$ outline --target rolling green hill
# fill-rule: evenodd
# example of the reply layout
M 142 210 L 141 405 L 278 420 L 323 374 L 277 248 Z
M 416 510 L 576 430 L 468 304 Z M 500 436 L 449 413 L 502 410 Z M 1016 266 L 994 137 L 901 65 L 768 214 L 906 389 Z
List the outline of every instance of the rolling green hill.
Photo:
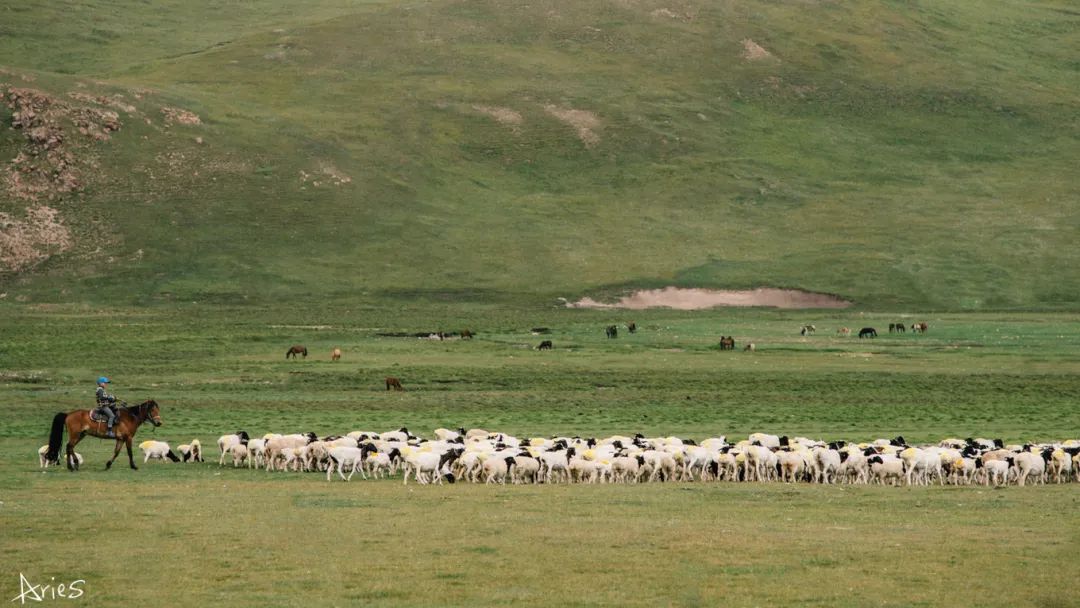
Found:
M 1073 243 L 1080 234 L 1080 61 L 1080 13 L 1068 2 L 708 2 L 701 0 L 646 0 L 502 2 L 483 0 L 415 2 L 321 0 L 313 2 L 192 0 L 159 3 L 89 0 L 81 3 L 23 2 L 0 10 L 0 213 L 0 291 L 22 301 L 87 301 L 125 304 L 177 300 L 237 304 L 305 295 L 333 300 L 541 301 L 665 285 L 729 288 L 782 286 L 839 294 L 866 308 L 1074 309 L 1080 293 L 1080 253 Z

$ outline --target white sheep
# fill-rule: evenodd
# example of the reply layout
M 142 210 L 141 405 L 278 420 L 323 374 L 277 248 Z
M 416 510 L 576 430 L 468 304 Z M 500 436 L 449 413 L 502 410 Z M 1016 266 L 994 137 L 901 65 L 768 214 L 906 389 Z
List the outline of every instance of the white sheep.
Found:
M 201 450 L 201 442 L 196 438 L 188 444 L 182 444 L 177 447 L 181 455 L 182 462 L 204 462 Z
M 168 443 L 154 440 L 148 440 L 140 443 L 138 447 L 144 452 L 144 464 L 151 458 L 164 460 L 167 459 L 174 462 L 178 462 L 179 458 L 173 453 Z
M 232 457 L 233 468 L 237 468 L 246 463 L 250 458 L 250 450 L 248 445 L 238 443 L 233 445 L 229 448 L 229 452 Z

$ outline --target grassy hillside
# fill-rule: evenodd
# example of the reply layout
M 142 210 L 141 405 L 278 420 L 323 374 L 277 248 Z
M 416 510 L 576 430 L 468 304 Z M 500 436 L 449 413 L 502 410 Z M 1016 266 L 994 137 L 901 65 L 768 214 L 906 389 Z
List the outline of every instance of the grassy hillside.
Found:
M 1080 229 L 1080 185 L 1073 166 L 1080 155 L 1078 14 L 1065 2 L 823 4 L 681 0 L 504 3 L 491 0 L 410 3 L 325 1 L 312 3 L 199 1 L 147 4 L 97 0 L 71 6 L 32 2 L 0 9 L 0 83 L 42 91 L 69 104 L 64 145 L 76 151 L 82 184 L 68 193 L 40 193 L 36 202 L 0 187 L 0 210 L 18 221 L 39 202 L 58 210 L 70 241 L 40 244 L 51 258 L 0 277 L 0 291 L 24 300 L 142 303 L 166 300 L 237 303 L 313 296 L 338 301 L 450 300 L 524 303 L 666 284 L 713 287 L 785 286 L 840 294 L 865 307 L 961 309 L 1074 308 L 1080 289 L 1074 240 Z M 91 141 L 77 131 L 77 105 L 115 110 L 122 125 L 105 141 Z M 6 163 L 27 146 L 26 129 L 11 129 L 13 110 L 0 107 L 0 162 Z M 200 124 L 187 124 L 162 107 L 197 114 Z

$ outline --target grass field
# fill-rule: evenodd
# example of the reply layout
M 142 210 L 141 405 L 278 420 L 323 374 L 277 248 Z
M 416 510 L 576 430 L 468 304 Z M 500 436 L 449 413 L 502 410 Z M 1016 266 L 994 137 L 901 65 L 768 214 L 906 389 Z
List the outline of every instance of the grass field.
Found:
M 236 315 L 208 315 L 196 305 L 169 310 L 7 307 L 0 323 L 0 352 L 7 363 L 0 387 L 9 415 L 0 428 L 0 528 L 4 529 L 0 590 L 17 595 L 18 574 L 84 578 L 88 605 L 132 605 L 169 599 L 185 604 L 318 605 L 695 605 L 936 606 L 984 596 L 1009 606 L 1076 606 L 1074 551 L 1080 541 L 1080 496 L 1075 485 L 1028 488 L 865 488 L 735 484 L 539 487 L 402 486 L 399 480 L 328 483 L 321 476 L 161 464 L 102 471 L 110 446 L 91 439 L 79 445 L 88 462 L 81 473 L 38 472 L 34 450 L 44 442 L 51 413 L 86 405 L 98 373 L 114 376 L 116 393 L 131 402 L 153 397 L 163 405 L 164 427 L 139 434 L 178 444 L 199 436 L 213 461 L 216 436 L 242 428 L 253 432 L 386 430 L 404 425 L 423 435 L 440 426 L 481 426 L 522 435 L 629 433 L 740 437 L 757 430 L 856 441 L 901 433 L 911 441 L 935 441 L 949 435 L 1001 437 L 1010 442 L 1075 437 L 1080 429 L 1080 386 L 1076 382 L 1080 326 L 1075 315 L 936 315 L 927 335 L 882 336 L 874 341 L 833 337 L 836 326 L 885 325 L 897 315 L 723 311 L 703 313 L 643 312 L 635 316 L 640 332 L 608 341 L 601 328 L 616 317 L 597 311 L 478 312 L 467 306 L 389 315 L 322 310 L 286 327 L 280 310 L 238 310 Z M 377 334 L 435 329 L 430 318 L 448 319 L 445 329 L 470 327 L 480 334 L 471 342 L 382 337 Z M 713 347 L 721 332 L 758 343 L 757 353 L 721 352 Z M 538 353 L 528 327 L 550 325 L 556 350 Z M 284 361 L 284 349 L 298 341 L 312 352 L 307 361 Z M 390 373 L 402 379 L 406 393 L 386 393 L 380 381 Z M 69 542 L 69 535 L 90 528 L 106 536 Z M 796 331 L 806 321 L 819 326 L 818 336 L 803 338 Z M 344 349 L 342 362 L 328 361 L 333 345 Z M 129 544 L 116 536 L 129 526 L 137 535 Z
M 78 447 L 88 462 L 81 473 L 37 469 L 36 454 L 55 412 L 90 406 L 94 378 L 108 374 L 122 399 L 161 402 L 165 426 L 139 434 L 179 444 L 198 436 L 213 458 L 215 437 L 244 428 L 251 433 L 484 427 L 521 435 L 634 433 L 738 438 L 755 431 L 854 441 L 902 435 L 914 443 L 975 435 L 1020 443 L 1080 437 L 1080 248 L 1078 11 L 1070 0 L 864 3 L 676 0 L 419 0 L 163 0 L 0 3 L 0 404 L 0 593 L 15 599 L 21 572 L 37 585 L 85 580 L 80 604 L 99 606 L 552 606 L 1080 606 L 1080 493 L 1077 485 L 1027 488 L 901 488 L 672 483 L 636 486 L 405 487 L 397 480 L 329 484 L 318 476 L 160 464 L 102 471 L 110 446 L 90 439 Z M 636 289 L 668 286 L 725 289 L 776 287 L 834 294 L 853 303 L 843 311 L 712 310 L 695 312 L 567 309 L 583 295 L 609 302 Z M 470 328 L 475 340 L 438 342 L 395 335 Z M 930 323 L 927 335 L 887 335 L 896 321 Z M 758 345 L 755 353 L 718 351 L 721 335 Z M 840 326 L 879 328 L 875 340 L 836 337 Z M 632 320 L 641 331 L 606 340 L 603 327 Z M 307 361 L 285 361 L 283 351 L 296 342 L 309 346 Z M 384 391 L 388 374 L 402 379 L 405 393 Z

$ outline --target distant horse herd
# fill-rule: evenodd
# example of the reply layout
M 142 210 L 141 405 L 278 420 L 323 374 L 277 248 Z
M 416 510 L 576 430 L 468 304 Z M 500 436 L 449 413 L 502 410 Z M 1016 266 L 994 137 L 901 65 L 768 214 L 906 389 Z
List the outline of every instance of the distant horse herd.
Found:
M 456 335 L 463 340 L 471 340 L 475 335 L 472 330 L 465 329 L 455 334 L 440 332 L 425 333 L 416 335 L 424 338 L 443 340 L 447 337 Z M 296 359 L 298 355 L 305 360 L 309 352 L 306 346 L 297 344 L 290 347 L 286 353 L 286 359 Z M 736 350 L 736 343 L 734 337 L 721 335 L 719 343 L 719 351 Z M 386 390 L 405 391 L 399 378 L 387 376 L 385 380 Z M 874 327 L 862 327 L 857 334 L 859 338 L 874 338 L 879 335 Z M 926 333 L 930 326 L 925 322 L 910 323 L 910 332 L 915 333 Z M 889 323 L 888 328 L 889 333 L 906 333 L 909 327 L 902 323 Z M 817 328 L 812 323 L 800 327 L 800 336 L 815 335 Z M 536 346 L 536 351 L 554 350 L 553 340 L 545 339 Z M 613 339 L 618 337 L 618 325 L 607 325 L 605 329 L 606 338 Z M 331 361 L 339 361 L 343 355 L 340 348 L 334 347 L 331 352 Z M 853 332 L 849 327 L 839 327 L 836 332 L 837 336 L 848 337 Z M 546 327 L 531 328 L 531 333 L 535 335 L 551 333 L 551 329 Z M 756 352 L 756 343 L 749 342 L 743 347 L 743 352 Z M 632 334 L 637 332 L 636 322 L 627 322 L 626 327 L 627 331 Z

